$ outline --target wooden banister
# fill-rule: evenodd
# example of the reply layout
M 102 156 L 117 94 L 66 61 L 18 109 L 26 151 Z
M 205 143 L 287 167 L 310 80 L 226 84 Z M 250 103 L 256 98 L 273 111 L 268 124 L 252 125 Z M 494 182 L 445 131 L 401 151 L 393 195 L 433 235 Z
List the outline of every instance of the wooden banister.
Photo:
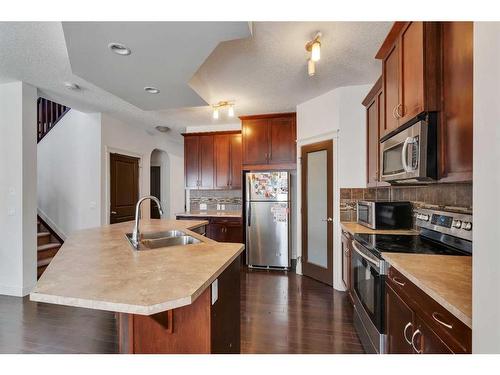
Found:
M 53 102 L 45 98 L 39 97 L 37 101 L 37 143 L 41 141 L 48 133 L 59 121 L 70 109 L 70 108 L 61 104 Z

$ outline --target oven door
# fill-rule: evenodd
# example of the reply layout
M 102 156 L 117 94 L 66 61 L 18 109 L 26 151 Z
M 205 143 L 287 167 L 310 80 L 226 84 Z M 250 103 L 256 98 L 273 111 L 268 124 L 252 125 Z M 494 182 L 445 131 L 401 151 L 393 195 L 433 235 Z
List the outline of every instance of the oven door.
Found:
M 419 179 L 426 176 L 426 153 L 425 151 L 427 143 L 426 132 L 422 121 L 421 120 L 408 128 L 394 135 L 381 143 L 380 159 L 381 179 L 384 181 L 393 181 L 411 179 Z
M 354 240 L 352 243 L 353 250 L 351 259 L 352 265 L 352 287 L 355 294 L 355 299 L 359 301 L 364 314 L 369 320 L 379 334 L 384 334 L 384 318 L 385 270 L 382 269 L 381 262 L 372 255 L 370 257 L 368 250 L 365 250 L 360 243 Z

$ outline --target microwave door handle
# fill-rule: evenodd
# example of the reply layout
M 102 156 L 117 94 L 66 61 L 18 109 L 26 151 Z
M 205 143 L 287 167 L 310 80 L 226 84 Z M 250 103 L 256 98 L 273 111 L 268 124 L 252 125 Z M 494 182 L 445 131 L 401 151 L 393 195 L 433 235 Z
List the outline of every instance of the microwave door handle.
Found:
M 410 169 L 407 163 L 407 159 L 408 145 L 413 142 L 413 138 L 409 137 L 407 137 L 404 142 L 402 150 L 402 165 L 405 172 L 412 172 L 412 171 L 411 167 Z

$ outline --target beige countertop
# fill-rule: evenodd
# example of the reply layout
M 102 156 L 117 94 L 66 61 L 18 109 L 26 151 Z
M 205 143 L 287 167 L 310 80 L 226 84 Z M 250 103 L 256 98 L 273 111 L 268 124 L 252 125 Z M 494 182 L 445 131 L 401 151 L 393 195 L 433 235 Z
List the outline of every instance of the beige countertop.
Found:
M 407 278 L 470 328 L 472 328 L 472 256 L 466 256 L 434 255 L 422 254 L 382 253 L 382 257 Z
M 194 211 L 188 212 L 176 213 L 176 216 L 199 217 L 223 217 L 236 218 L 240 218 L 243 216 L 242 215 L 241 211 L 219 210 L 220 211 L 214 210 L 208 210 L 206 211 Z
M 135 314 L 149 315 L 191 304 L 238 256 L 244 249 L 244 244 L 219 243 L 188 230 L 208 224 L 208 221 L 143 219 L 140 224 L 142 233 L 176 229 L 184 231 L 194 237 L 200 239 L 202 243 L 140 251 L 134 251 L 124 235 L 133 229 L 133 221 L 78 231 L 70 235 L 39 280 L 30 296 L 33 301 Z
M 387 234 L 408 235 L 414 235 L 418 234 L 418 231 L 412 229 L 410 230 L 374 230 L 357 223 L 358 222 L 341 222 L 341 228 L 346 231 L 352 234 L 357 234 L 355 233 L 364 234 Z

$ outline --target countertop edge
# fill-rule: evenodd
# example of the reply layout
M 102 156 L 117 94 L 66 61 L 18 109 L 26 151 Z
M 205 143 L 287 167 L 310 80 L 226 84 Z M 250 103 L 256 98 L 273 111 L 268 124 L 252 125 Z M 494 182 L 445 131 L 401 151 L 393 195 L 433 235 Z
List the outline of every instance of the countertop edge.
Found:
M 400 265 L 399 266 L 397 261 L 389 260 L 386 259 L 392 267 L 396 269 L 430 297 L 436 301 L 440 305 L 447 310 L 453 315 L 470 328 L 472 329 L 472 318 L 468 316 L 463 312 L 459 309 L 450 303 L 443 297 L 431 288 L 425 285 L 417 278 L 410 273 L 405 270 L 405 268 Z M 384 254 L 381 255 L 384 257 Z
M 356 222 L 351 222 L 341 221 L 340 224 L 341 229 L 353 235 L 358 233 L 361 234 L 382 234 L 405 235 L 417 235 L 420 233 L 414 229 L 405 229 L 383 230 L 379 229 L 375 230 L 367 227 L 365 227 L 360 224 Z M 354 229 L 359 228 L 361 229 Z
M 197 217 L 204 218 L 202 217 L 219 218 L 242 218 L 242 214 L 230 213 L 224 214 L 212 212 L 205 212 L 207 213 L 198 212 L 194 213 L 190 212 L 184 212 L 180 213 L 176 213 L 174 214 L 176 218 L 180 216 L 181 217 Z

